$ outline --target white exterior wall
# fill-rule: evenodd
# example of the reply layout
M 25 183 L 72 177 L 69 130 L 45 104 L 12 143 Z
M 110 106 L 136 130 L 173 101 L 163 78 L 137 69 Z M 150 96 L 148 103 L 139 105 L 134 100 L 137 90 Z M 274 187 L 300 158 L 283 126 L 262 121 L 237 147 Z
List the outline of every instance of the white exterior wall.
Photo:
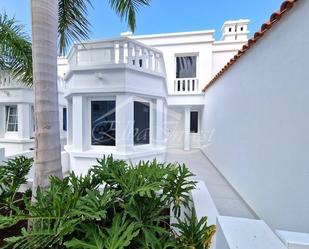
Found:
M 76 174 L 85 174 L 89 168 L 96 163 L 96 159 L 104 156 L 112 154 L 114 158 L 135 162 L 142 160 L 152 160 L 155 158 L 159 161 L 163 161 L 165 156 L 166 146 L 166 142 L 164 130 L 164 119 L 166 110 L 166 99 L 167 91 L 165 79 L 165 71 L 161 72 L 158 71 L 158 60 L 148 60 L 143 56 L 138 58 L 137 50 L 133 56 L 126 58 L 125 63 L 118 63 L 118 59 L 123 60 L 122 56 L 132 52 L 125 50 L 124 54 L 119 54 L 119 50 L 114 48 L 114 41 L 105 40 L 101 41 L 87 43 L 88 49 L 85 53 L 85 59 L 87 54 L 92 58 L 93 46 L 98 46 L 96 54 L 106 50 L 108 44 L 108 50 L 113 54 L 110 61 L 106 61 L 105 57 L 101 59 L 96 57 L 98 61 L 80 60 L 76 66 L 73 61 L 70 65 L 70 70 L 66 77 L 67 85 L 70 86 L 66 96 L 68 103 L 68 145 L 65 149 L 70 154 L 70 169 L 75 171 Z M 91 100 L 115 100 L 116 104 L 115 128 L 116 128 L 115 146 L 100 146 L 91 144 Z M 134 101 L 149 102 L 150 110 L 150 139 L 149 144 L 141 145 L 134 145 Z M 142 48 L 142 51 L 148 51 L 162 57 L 161 53 L 134 41 L 124 39 L 119 41 L 121 46 L 126 42 L 126 49 L 134 44 Z M 74 56 L 81 51 L 73 50 L 70 56 Z M 152 70 L 151 63 L 154 63 L 156 70 Z M 142 66 L 139 66 L 140 60 L 142 60 Z M 131 62 L 135 59 L 135 65 Z M 119 57 L 116 61 L 114 57 Z
M 309 49 L 309 1 L 298 1 L 290 12 L 277 24 L 227 71 L 217 82 L 206 91 L 205 97 L 204 134 L 205 153 L 260 218 L 266 221 L 272 228 L 304 232 L 309 232 L 309 173 L 307 148 L 309 143 L 309 135 L 308 131 L 309 123 L 308 109 L 309 103 L 309 72 L 308 67 Z
M 236 53 L 235 54 L 235 50 L 229 51 L 231 50 L 224 51 L 220 51 L 214 51 L 213 54 L 212 68 L 213 67 L 212 73 L 212 77 L 214 77 L 227 63 Z M 242 46 L 239 46 L 239 50 L 241 47 Z
M 64 79 L 67 73 L 69 68 L 67 59 L 62 57 L 61 57 L 57 59 L 57 63 L 58 67 L 57 66 L 58 82 L 58 88 L 59 96 L 58 94 L 59 110 L 59 118 L 60 124 L 59 125 L 60 131 L 61 147 L 62 151 L 64 149 L 64 145 L 68 144 L 67 143 L 68 124 L 67 125 L 67 131 L 63 130 L 63 121 L 64 123 L 63 116 L 63 109 L 66 108 L 68 109 L 67 106 L 68 105 L 66 100 L 64 97 L 65 94 L 68 89 L 68 87 Z M 67 117 L 67 123 L 68 121 L 68 115 Z
M 34 147 L 33 135 L 33 123 L 31 119 L 32 115 L 31 113 L 33 104 L 33 92 L 31 89 L 23 87 L 18 88 L 17 86 L 11 87 L 0 87 L 0 147 L 3 147 L 5 150 L 5 156 L 9 156 L 13 154 L 27 150 Z M 6 119 L 5 106 L 12 105 L 17 106 L 18 126 L 18 132 L 6 132 Z
M 167 101 L 169 106 L 167 121 L 167 129 L 168 147 L 189 150 L 193 148 L 200 148 L 202 143 L 201 139 L 202 129 L 202 118 L 204 105 L 204 101 L 200 101 L 202 94 L 202 90 L 205 84 L 233 57 L 246 41 L 248 32 L 247 27 L 249 20 L 240 20 L 236 21 L 229 21 L 235 26 L 238 24 L 244 25 L 245 30 L 240 32 L 233 31 L 233 39 L 217 41 L 214 40 L 214 30 L 159 34 L 140 36 L 132 36 L 132 38 L 162 51 L 164 59 L 166 71 L 166 79 L 168 91 Z M 189 55 L 197 56 L 197 60 L 196 77 L 198 81 L 198 91 L 193 92 L 191 91 L 179 92 L 175 91 L 176 69 L 176 56 L 187 56 Z M 198 133 L 190 133 L 190 111 L 198 111 L 198 123 L 199 129 Z M 235 40 L 236 33 L 243 35 L 241 40 Z
M 160 34 L 140 36 L 133 36 L 134 39 L 158 49 L 163 52 L 166 70 L 168 91 L 169 94 L 174 94 L 174 82 L 176 78 L 176 56 L 197 55 L 197 77 L 199 81 L 198 87 L 200 91 L 200 93 L 206 82 L 207 82 L 212 78 L 213 74 L 217 72 L 217 68 L 221 68 L 228 60 L 232 58 L 246 41 L 243 39 L 239 41 L 215 41 L 213 35 L 215 30 L 206 30 L 206 31 Z M 220 55 L 216 54 L 220 53 Z
M 183 149 L 184 147 L 184 110 L 179 108 L 170 108 L 168 109 L 167 122 L 167 138 L 168 144 L 167 144 L 169 148 L 174 148 Z
M 34 101 L 34 96 L 33 89 L 24 86 L 21 82 L 10 77 L 6 72 L 0 71 L 0 147 L 5 148 L 5 156 L 9 156 L 27 151 L 34 148 L 34 115 L 33 111 Z M 17 106 L 18 130 L 17 132 L 6 132 L 6 119 L 5 106 L 9 105 Z M 66 141 L 66 131 L 63 131 L 63 117 L 62 112 L 66 104 L 64 97 L 65 86 L 63 82 L 58 81 L 59 89 L 59 109 L 60 131 L 62 149 Z M 61 70 L 61 66 L 59 73 L 63 74 L 67 68 L 64 63 Z M 65 60 L 61 62 L 65 63 Z

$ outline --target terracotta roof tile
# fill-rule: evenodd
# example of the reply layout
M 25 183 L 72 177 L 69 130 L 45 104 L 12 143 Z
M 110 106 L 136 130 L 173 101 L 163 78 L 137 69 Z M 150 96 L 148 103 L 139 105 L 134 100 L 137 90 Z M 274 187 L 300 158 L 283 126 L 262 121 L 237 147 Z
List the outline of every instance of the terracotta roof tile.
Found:
M 238 52 L 221 70 L 218 74 L 214 76 L 212 80 L 204 87 L 203 91 L 205 91 L 217 81 L 235 62 L 261 38 L 262 38 L 265 33 L 272 28 L 273 25 L 280 20 L 285 13 L 293 7 L 294 3 L 295 3 L 299 0 L 287 0 L 282 3 L 280 10 L 279 10 L 275 12 L 271 15 L 269 20 L 263 24 L 262 25 L 260 30 L 256 32 L 252 38 L 248 40 L 248 41 Z

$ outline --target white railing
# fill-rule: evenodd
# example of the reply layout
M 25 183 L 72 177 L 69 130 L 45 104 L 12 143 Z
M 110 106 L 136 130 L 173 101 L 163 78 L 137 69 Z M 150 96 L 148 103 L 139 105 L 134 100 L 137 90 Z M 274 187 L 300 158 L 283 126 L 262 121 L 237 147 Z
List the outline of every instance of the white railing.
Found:
M 70 52 L 68 58 L 70 68 L 78 66 L 100 66 L 118 64 L 126 64 L 132 67 L 140 70 L 153 72 L 163 74 L 165 74 L 165 67 L 162 52 L 126 37 L 117 39 L 92 42 L 87 42 L 80 44 L 76 44 Z
M 179 94 L 194 94 L 199 93 L 199 80 L 196 78 L 179 78 L 174 80 L 174 93 Z
M 6 71 L 0 71 L 0 88 L 29 88 L 23 84 L 20 80 L 16 79 L 15 79 Z

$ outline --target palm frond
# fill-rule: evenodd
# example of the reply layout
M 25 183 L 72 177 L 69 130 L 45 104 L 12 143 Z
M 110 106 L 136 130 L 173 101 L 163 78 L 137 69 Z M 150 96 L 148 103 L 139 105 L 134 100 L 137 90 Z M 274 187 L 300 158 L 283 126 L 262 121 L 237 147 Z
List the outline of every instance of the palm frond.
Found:
M 15 18 L 9 18 L 6 13 L 2 13 L 4 14 L 0 14 L 0 70 L 5 70 L 9 71 L 12 76 L 22 81 L 25 85 L 31 86 L 33 82 L 32 69 L 32 46 L 30 40 L 30 38 L 25 31 L 24 32 L 25 27 L 17 22 Z
M 130 29 L 134 32 L 136 25 L 136 14 L 142 6 L 149 6 L 151 1 L 152 0 L 109 0 L 109 2 L 112 8 L 119 15 L 121 19 L 123 19 L 128 22 Z
M 88 8 L 92 7 L 91 0 L 58 0 L 59 9 L 58 16 L 59 20 L 58 29 L 58 35 L 59 51 L 60 55 L 64 55 L 71 43 L 77 40 L 78 41 L 84 40 L 89 38 L 90 27 L 90 23 L 87 18 L 88 14 Z

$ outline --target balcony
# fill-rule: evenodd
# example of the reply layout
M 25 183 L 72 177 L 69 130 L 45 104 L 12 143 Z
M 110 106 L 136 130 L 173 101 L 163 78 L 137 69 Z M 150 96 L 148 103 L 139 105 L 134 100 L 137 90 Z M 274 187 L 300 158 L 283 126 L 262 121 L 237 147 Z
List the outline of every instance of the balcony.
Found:
M 22 83 L 22 82 L 17 79 L 13 78 L 8 72 L 4 71 L 0 71 L 0 89 L 11 88 L 30 88 L 26 86 Z
M 165 76 L 165 67 L 162 52 L 126 37 L 121 37 L 123 38 L 116 39 L 81 43 L 83 44 L 76 44 L 70 52 L 68 57 L 68 61 L 70 66 L 70 70 L 78 69 L 97 68 L 116 68 L 120 66 L 126 67 L 140 71 L 156 74 L 163 76 Z
M 29 87 L 24 84 L 19 80 L 12 77 L 8 72 L 4 71 L 0 71 L 0 89 L 30 89 L 33 87 Z M 58 77 L 58 89 L 60 92 L 64 92 L 67 88 L 67 86 L 65 82 L 62 78 Z
M 200 93 L 199 88 L 199 80 L 196 78 L 179 78 L 174 80 L 174 94 L 196 94 Z

